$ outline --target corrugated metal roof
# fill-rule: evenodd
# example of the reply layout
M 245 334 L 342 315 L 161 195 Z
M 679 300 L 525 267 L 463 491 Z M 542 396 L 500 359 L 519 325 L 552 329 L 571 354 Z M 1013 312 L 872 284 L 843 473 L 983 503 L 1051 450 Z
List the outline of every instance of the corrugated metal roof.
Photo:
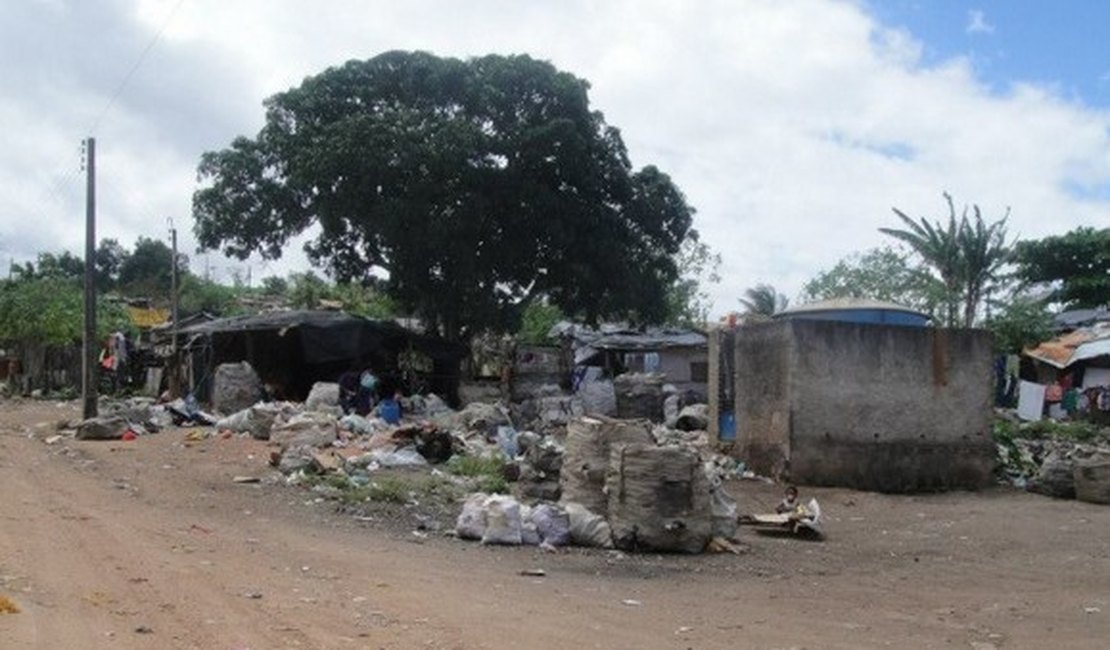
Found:
M 1079 329 L 1042 343 L 1035 347 L 1024 351 L 1025 355 L 1061 369 L 1066 368 L 1076 362 L 1110 354 L 1110 323 L 1101 323 L 1091 327 Z

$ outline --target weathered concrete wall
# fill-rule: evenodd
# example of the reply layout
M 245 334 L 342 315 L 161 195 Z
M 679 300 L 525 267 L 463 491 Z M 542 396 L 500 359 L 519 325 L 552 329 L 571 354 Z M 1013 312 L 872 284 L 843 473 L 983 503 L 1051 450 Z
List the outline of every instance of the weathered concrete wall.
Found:
M 991 342 L 988 332 L 798 320 L 743 328 L 737 339 L 738 423 L 750 463 L 760 472 L 787 475 L 791 481 L 815 485 L 836 485 L 883 491 L 913 491 L 980 487 L 989 483 L 995 451 L 991 436 Z M 753 382 L 765 382 L 761 391 Z
M 758 472 L 764 475 L 779 477 L 786 473 L 791 452 L 789 386 L 791 371 L 792 347 L 791 330 L 780 323 L 764 323 L 740 327 L 735 334 L 735 407 L 737 435 L 733 454 L 743 459 Z

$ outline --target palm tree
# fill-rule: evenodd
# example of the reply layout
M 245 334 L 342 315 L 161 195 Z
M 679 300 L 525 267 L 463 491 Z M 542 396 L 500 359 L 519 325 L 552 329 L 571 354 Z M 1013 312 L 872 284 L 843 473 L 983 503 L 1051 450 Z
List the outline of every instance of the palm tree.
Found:
M 924 218 L 915 221 L 896 208 L 891 208 L 908 229 L 882 228 L 878 230 L 909 245 L 938 276 L 944 288 L 945 318 L 948 326 L 973 326 L 984 292 L 996 277 L 1001 266 L 1009 259 L 1010 247 L 1005 243 L 1007 214 L 1002 220 L 987 225 L 983 220 L 978 206 L 974 206 L 975 221 L 970 221 L 965 207 L 960 220 L 956 219 L 953 199 L 946 191 L 943 195 L 949 207 L 949 217 L 947 225 L 940 222 L 931 223 Z
M 952 326 L 956 325 L 960 292 L 963 285 L 963 268 L 959 239 L 959 230 L 951 197 L 948 193 L 943 193 L 950 207 L 949 221 L 946 227 L 938 221 L 934 224 L 923 218 L 916 222 L 897 208 L 891 208 L 907 227 L 906 230 L 880 227 L 880 231 L 905 243 L 919 255 L 927 265 L 936 271 L 944 288 L 946 325 Z
M 1011 248 L 1006 242 L 1006 231 L 1005 224 L 1009 215 L 1009 209 L 1001 220 L 988 224 L 984 223 L 978 206 L 974 206 L 975 219 L 973 223 L 967 219 L 966 210 L 960 224 L 958 237 L 963 265 L 964 287 L 964 327 L 972 327 L 985 291 L 997 277 L 1000 269 L 1010 258 Z
M 789 301 L 784 294 L 778 293 L 772 285 L 761 283 L 745 291 L 746 298 L 740 298 L 739 302 L 745 307 L 747 314 L 769 317 L 787 308 Z

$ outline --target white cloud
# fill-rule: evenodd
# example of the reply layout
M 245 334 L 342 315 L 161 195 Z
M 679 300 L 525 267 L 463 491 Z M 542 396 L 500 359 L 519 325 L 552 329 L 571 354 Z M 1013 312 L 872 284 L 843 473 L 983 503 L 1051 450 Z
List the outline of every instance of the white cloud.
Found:
M 983 10 L 973 9 L 968 11 L 968 21 L 965 29 L 968 34 L 992 34 L 996 31 L 994 25 L 988 23 Z
M 190 0 L 179 11 L 100 128 L 101 233 L 130 243 L 137 235 L 164 236 L 169 215 L 179 224 L 183 249 L 192 252 L 190 205 L 199 154 L 256 132 L 263 120 L 262 99 L 332 65 L 394 49 L 424 49 L 449 56 L 526 52 L 591 81 L 593 104 L 621 129 L 635 165 L 656 164 L 673 176 L 697 210 L 696 227 L 724 259 L 723 282 L 713 290 L 719 311 L 733 309 L 744 288 L 767 281 L 793 296 L 810 276 L 850 253 L 884 242 L 876 228 L 892 223 L 891 205 L 922 216 L 942 216 L 945 189 L 960 202 L 977 202 L 991 218 L 1012 205 L 1011 229 L 1031 238 L 1110 220 L 1110 204 L 1102 193 L 1076 193 L 1074 189 L 1110 184 L 1110 113 L 1068 101 L 1049 88 L 1018 83 L 1001 95 L 991 93 L 963 58 L 928 66 L 922 63 L 923 44 L 907 33 L 878 23 L 860 3 L 817 0 L 679 3 L 652 1 L 525 3 L 498 0 L 468 3 L 424 0 L 403 3 L 336 0 L 321 8 L 289 0 Z M 0 114 L 11 137 L 0 159 L 0 254 L 28 258 L 38 250 L 81 249 L 82 184 L 74 170 L 79 139 L 177 0 L 108 3 L 110 18 L 96 18 L 76 4 L 64 9 L 23 9 L 21 27 L 0 28 L 0 71 L 25 90 L 0 96 Z M 294 245 L 287 258 L 275 263 L 252 262 L 254 279 L 305 265 Z M 102 39 L 118 44 L 102 53 L 74 36 L 92 19 Z M 212 257 L 211 264 L 241 269 L 245 265 Z

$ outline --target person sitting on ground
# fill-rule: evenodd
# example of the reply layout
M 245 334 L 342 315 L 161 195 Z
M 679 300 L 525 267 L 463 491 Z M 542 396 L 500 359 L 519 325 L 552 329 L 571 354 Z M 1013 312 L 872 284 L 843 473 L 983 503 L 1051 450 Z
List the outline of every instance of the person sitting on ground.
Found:
M 781 514 L 791 513 L 796 509 L 799 504 L 798 497 L 798 489 L 794 486 L 788 486 L 785 491 L 783 500 L 775 507 L 775 512 Z
M 345 414 L 352 414 L 356 409 L 358 395 L 360 388 L 360 379 L 361 373 L 356 369 L 352 369 L 345 372 L 338 377 L 339 393 L 339 404 Z

